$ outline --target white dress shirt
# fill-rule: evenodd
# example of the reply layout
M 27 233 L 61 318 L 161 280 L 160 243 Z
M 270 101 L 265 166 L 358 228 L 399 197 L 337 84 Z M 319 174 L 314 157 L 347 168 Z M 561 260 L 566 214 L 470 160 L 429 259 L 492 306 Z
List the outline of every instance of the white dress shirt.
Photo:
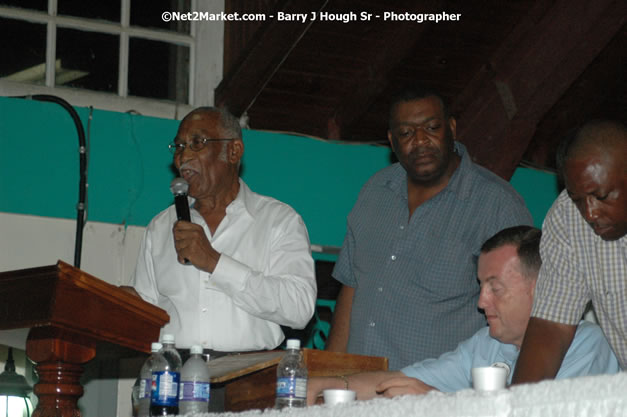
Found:
M 187 266 L 178 262 L 173 240 L 172 228 L 177 219 L 175 208 L 171 206 L 156 216 L 148 226 L 141 246 L 134 278 L 134 287 L 143 299 L 164 309 L 170 316 L 170 321 L 161 332 L 174 334 L 177 348 L 188 348 L 195 343 L 207 348 L 222 351 L 245 351 L 277 348 L 284 338 L 280 325 L 303 329 L 313 315 L 317 290 L 308 234 L 302 218 L 288 205 L 272 198 L 253 193 L 240 178 L 240 188 L 237 197 L 226 209 L 226 215 L 213 235 L 201 215 L 191 208 L 191 222 L 201 225 L 215 250 L 222 254 L 213 273 L 204 272 L 191 265 Z

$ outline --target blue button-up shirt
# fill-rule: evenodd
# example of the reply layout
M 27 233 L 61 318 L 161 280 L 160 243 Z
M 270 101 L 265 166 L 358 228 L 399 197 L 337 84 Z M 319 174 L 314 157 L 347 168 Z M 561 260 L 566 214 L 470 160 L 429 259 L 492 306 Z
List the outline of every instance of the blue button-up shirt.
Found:
M 352 310 L 348 346 L 349 353 L 388 357 L 390 369 L 396 369 L 419 360 L 436 357 L 455 348 L 459 342 L 468 338 L 487 323 L 477 308 L 479 289 L 476 273 L 478 255 L 483 242 L 503 228 L 523 224 L 532 225 L 532 219 L 522 199 L 509 183 L 471 161 L 463 145 L 455 142 L 456 150 L 462 159 L 445 189 L 419 206 L 409 219 L 406 172 L 398 163 L 381 170 L 367 182 L 348 218 L 345 241 L 332 275 L 345 285 L 355 288 Z

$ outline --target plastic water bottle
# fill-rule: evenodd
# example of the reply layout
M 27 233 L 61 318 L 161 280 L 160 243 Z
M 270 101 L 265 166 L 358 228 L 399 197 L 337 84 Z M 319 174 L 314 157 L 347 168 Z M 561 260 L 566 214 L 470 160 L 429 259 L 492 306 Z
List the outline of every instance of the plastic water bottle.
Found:
M 277 369 L 277 376 L 276 399 L 275 408 L 279 409 L 283 408 L 302 407 L 306 407 L 307 383 L 308 373 L 300 347 L 300 341 L 297 339 L 289 339 L 287 342 L 287 351 L 279 363 Z
M 137 417 L 149 417 L 150 415 L 151 392 L 152 386 L 152 371 L 155 364 L 155 357 L 159 355 L 159 352 L 162 347 L 162 344 L 158 342 L 151 343 L 151 355 L 147 358 L 142 367 L 140 372 L 139 381 L 138 404 L 139 404 Z
M 198 345 L 193 345 L 190 349 L 191 356 L 185 363 L 181 371 L 181 380 L 179 388 L 179 412 L 181 415 L 189 413 L 207 413 L 210 396 L 210 379 L 209 370 L 205 361 L 202 356 L 203 348 Z
M 152 373 L 152 383 L 150 415 L 155 416 L 178 415 L 178 406 L 178 390 L 180 378 L 181 358 L 175 348 L 174 339 L 173 335 L 168 334 L 164 334 L 162 338 L 163 347 L 156 356 Z

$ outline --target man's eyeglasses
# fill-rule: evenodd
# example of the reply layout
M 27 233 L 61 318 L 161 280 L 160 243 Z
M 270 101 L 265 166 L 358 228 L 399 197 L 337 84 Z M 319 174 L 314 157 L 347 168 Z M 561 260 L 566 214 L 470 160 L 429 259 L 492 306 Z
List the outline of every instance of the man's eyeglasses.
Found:
M 186 147 L 189 147 L 192 151 L 197 152 L 201 151 L 206 145 L 209 142 L 230 141 L 236 138 L 210 138 L 194 137 L 189 143 L 179 142 L 173 142 L 168 145 L 168 147 L 173 154 L 179 154 L 183 152 Z

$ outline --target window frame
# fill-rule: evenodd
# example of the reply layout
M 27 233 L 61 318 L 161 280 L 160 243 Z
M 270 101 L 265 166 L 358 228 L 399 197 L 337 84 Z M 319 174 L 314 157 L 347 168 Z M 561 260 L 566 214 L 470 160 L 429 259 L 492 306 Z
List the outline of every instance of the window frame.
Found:
M 184 34 L 158 29 L 130 26 L 130 0 L 121 0 L 121 15 L 120 22 L 109 22 L 96 19 L 57 15 L 57 0 L 48 0 L 48 12 L 4 6 L 0 6 L 0 17 L 19 20 L 46 25 L 46 65 L 44 85 L 38 85 L 4 80 L 0 78 L 0 94 L 4 96 L 21 96 L 37 94 L 50 94 L 59 96 L 76 106 L 92 106 L 99 109 L 123 112 L 133 112 L 150 116 L 179 119 L 193 108 L 202 105 L 213 105 L 214 99 L 213 92 L 222 78 L 224 27 L 223 22 L 190 22 L 190 34 Z M 104 92 L 69 87 L 55 86 L 55 70 L 57 27 L 109 34 L 119 36 L 119 45 L 118 84 L 116 93 Z M 147 98 L 128 95 L 129 45 L 131 37 L 188 46 L 190 55 L 188 103 L 181 103 L 164 99 Z M 191 0 L 191 11 L 218 13 L 224 10 L 224 0 Z

